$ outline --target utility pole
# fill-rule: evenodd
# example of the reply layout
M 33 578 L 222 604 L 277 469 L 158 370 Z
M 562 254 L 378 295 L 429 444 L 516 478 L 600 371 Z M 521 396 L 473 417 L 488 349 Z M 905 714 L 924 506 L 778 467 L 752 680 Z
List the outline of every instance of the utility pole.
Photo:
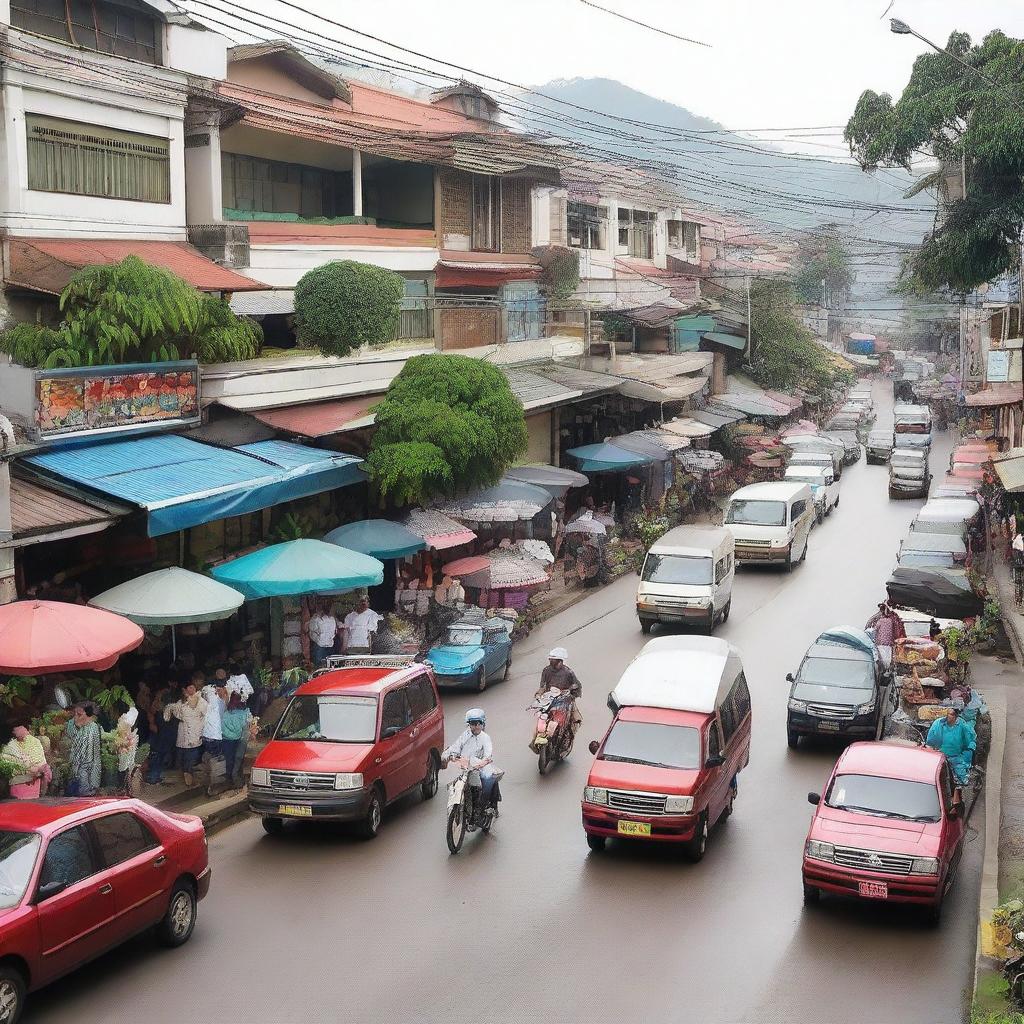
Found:
M 747 311 L 747 322 L 748 326 L 747 335 L 747 349 L 746 354 L 748 361 L 752 358 L 752 330 L 751 321 L 752 319 L 751 304 L 750 277 L 748 274 L 745 279 Z

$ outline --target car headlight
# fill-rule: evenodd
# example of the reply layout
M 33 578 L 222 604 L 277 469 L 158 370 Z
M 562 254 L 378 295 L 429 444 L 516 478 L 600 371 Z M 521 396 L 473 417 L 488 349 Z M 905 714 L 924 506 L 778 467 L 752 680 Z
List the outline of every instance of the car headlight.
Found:
M 858 706 L 856 710 L 856 715 L 863 715 L 873 713 L 876 707 L 876 702 L 874 698 L 869 702 Z
M 939 872 L 939 861 L 935 858 L 914 858 L 912 862 L 911 873 L 916 874 L 937 875 Z
M 361 789 L 363 786 L 363 775 L 360 773 L 338 773 L 335 778 L 335 782 L 334 786 L 335 790 L 346 790 Z
M 250 776 L 250 784 L 259 787 L 269 787 L 269 774 L 267 769 L 259 768 L 252 768 Z
M 807 702 L 792 698 L 788 702 L 788 707 L 790 711 L 806 712 L 807 708 Z
M 584 791 L 584 801 L 590 803 L 602 805 L 607 805 L 608 801 L 608 793 L 606 789 L 587 786 Z
M 830 843 L 813 840 L 807 840 L 805 847 L 805 855 L 810 858 L 830 862 L 834 861 L 834 845 Z
M 779 540 L 774 540 L 774 538 L 771 542 L 771 547 L 788 547 L 790 543 L 789 539 Z
M 694 800 L 692 796 L 669 796 L 666 798 L 665 809 L 665 813 L 681 813 L 686 814 L 692 812 Z

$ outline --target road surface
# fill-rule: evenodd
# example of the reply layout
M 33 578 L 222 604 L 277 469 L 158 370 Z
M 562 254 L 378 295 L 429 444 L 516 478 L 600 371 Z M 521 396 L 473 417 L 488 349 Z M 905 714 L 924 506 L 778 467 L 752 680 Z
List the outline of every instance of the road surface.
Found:
M 861 462 L 843 472 L 840 507 L 812 533 L 807 561 L 791 574 L 746 569 L 737 576 L 730 620 L 718 633 L 741 649 L 754 702 L 753 748 L 731 820 L 715 832 L 700 865 L 686 865 L 672 847 L 613 842 L 604 854 L 589 854 L 580 823 L 580 798 L 590 760 L 585 743 L 601 736 L 609 718 L 604 701 L 624 665 L 644 645 L 633 607 L 635 578 L 623 578 L 537 629 L 517 648 L 511 677 L 482 695 L 447 696 L 448 736 L 457 735 L 466 706 L 484 704 L 499 763 L 506 768 L 501 816 L 491 836 L 469 836 L 461 854 L 452 858 L 445 847 L 443 794 L 427 804 L 414 796 L 390 811 L 380 836 L 368 844 L 336 830 L 309 828 L 271 839 L 250 819 L 212 838 L 213 884 L 191 943 L 179 951 L 163 951 L 149 937 L 106 957 L 36 997 L 29 1019 L 51 1022 L 337 1022 L 543 1022 L 660 1021 L 942 1022 L 960 1020 L 973 969 L 983 806 L 975 807 L 961 874 L 939 930 L 929 930 L 900 908 L 831 901 L 806 910 L 801 901 L 800 858 L 811 810 L 805 794 L 821 789 L 838 751 L 834 745 L 788 750 L 784 731 L 788 673 L 820 630 L 839 623 L 862 624 L 873 610 L 918 503 L 887 500 L 887 469 Z M 530 719 L 525 709 L 549 648 L 563 643 L 584 686 L 583 729 L 571 760 L 541 779 L 527 745 Z M 881 426 L 891 421 L 891 390 L 881 381 L 874 390 Z M 948 435 L 940 435 L 931 462 L 940 475 L 949 457 Z

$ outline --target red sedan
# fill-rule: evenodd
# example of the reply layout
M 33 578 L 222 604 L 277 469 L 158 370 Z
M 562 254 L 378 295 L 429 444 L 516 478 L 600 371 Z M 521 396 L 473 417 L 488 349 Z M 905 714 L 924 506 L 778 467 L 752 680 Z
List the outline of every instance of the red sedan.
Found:
M 21 1014 L 27 993 L 43 986 L 154 925 L 162 942 L 172 947 L 189 939 L 196 921 L 198 901 L 206 895 L 210 881 L 206 835 L 200 818 L 162 812 L 140 801 L 120 799 L 45 799 L 0 803 L 0 1024 L 15 1024 Z

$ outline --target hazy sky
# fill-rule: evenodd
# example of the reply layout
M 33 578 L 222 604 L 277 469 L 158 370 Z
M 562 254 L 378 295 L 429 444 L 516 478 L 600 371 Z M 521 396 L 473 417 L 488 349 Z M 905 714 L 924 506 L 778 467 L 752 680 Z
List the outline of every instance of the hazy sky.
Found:
M 683 43 L 626 22 L 574 0 L 305 0 L 295 5 L 419 52 L 523 84 L 537 85 L 556 78 L 609 77 L 737 129 L 843 126 L 864 87 L 898 94 L 908 79 L 914 58 L 927 47 L 914 37 L 892 35 L 887 17 L 897 15 L 919 32 L 942 46 L 953 29 L 966 30 L 977 39 L 996 27 L 1016 36 L 1024 35 L 1024 0 L 897 0 L 883 19 L 888 0 L 627 0 L 594 1 L 674 33 L 708 42 L 710 48 Z M 800 139 L 779 135 L 786 148 L 803 148 L 818 155 L 839 155 L 844 151 L 839 138 Z M 278 0 L 251 0 L 244 9 L 296 22 L 304 16 Z M 343 42 L 379 50 L 382 46 L 335 27 L 305 22 Z M 417 64 L 423 60 L 393 51 L 391 55 Z

